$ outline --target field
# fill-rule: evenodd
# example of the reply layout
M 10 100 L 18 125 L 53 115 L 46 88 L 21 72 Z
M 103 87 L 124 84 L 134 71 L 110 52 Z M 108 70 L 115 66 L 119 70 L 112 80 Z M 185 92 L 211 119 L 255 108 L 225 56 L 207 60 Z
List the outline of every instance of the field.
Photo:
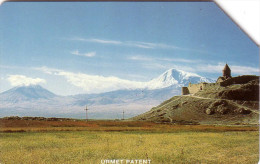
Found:
M 259 136 L 258 127 L 242 126 L 177 125 L 157 124 L 149 122 L 105 121 L 52 121 L 20 120 L 0 120 L 1 129 L 0 138 L 0 163 L 83 163 L 94 164 L 99 163 L 106 159 L 141 159 L 145 160 L 150 159 L 152 163 L 228 163 L 246 163 L 253 164 L 258 162 L 259 142 Z

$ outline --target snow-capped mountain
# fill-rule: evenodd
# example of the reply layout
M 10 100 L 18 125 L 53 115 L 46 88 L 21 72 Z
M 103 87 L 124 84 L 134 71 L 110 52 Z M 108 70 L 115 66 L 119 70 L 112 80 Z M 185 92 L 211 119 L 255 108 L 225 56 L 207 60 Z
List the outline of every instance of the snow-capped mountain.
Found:
M 0 100 L 3 101 L 16 102 L 21 101 L 25 101 L 41 99 L 49 99 L 58 96 L 44 88 L 39 85 L 30 85 L 28 86 L 18 86 L 4 92 L 0 94 Z
M 158 77 L 148 82 L 147 81 L 146 87 L 151 90 L 156 89 L 164 88 L 172 86 L 179 87 L 187 86 L 190 83 L 196 83 L 205 82 L 210 83 L 214 82 L 213 80 L 205 77 L 200 76 L 194 73 L 191 73 L 176 69 L 172 69 L 174 68 L 170 69 L 165 72 Z

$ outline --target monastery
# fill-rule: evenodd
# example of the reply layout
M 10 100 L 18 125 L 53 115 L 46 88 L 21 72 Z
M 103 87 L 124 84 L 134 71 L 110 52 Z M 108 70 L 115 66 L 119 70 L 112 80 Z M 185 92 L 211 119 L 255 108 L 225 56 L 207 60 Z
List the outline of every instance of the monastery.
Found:
M 216 83 L 210 83 L 202 82 L 198 84 L 194 84 L 188 83 L 190 84 L 186 87 L 182 87 L 182 95 L 185 95 L 197 93 L 197 92 L 205 89 L 209 87 L 216 86 L 226 87 L 227 86 L 237 84 L 244 84 L 249 82 L 249 81 L 258 79 L 260 77 L 253 75 L 245 75 L 234 77 L 231 76 L 231 70 L 228 65 L 227 63 L 224 67 L 224 68 L 222 71 L 222 76 L 221 76 L 217 79 Z

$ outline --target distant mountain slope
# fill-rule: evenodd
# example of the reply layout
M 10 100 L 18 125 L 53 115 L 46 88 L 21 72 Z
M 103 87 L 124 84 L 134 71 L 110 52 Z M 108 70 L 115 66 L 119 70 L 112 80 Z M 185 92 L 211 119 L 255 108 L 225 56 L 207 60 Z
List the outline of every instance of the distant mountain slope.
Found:
M 97 104 L 102 105 L 111 104 L 132 103 L 139 101 L 143 101 L 156 100 L 157 102 L 161 102 L 168 98 L 174 96 L 172 95 L 177 95 L 181 93 L 179 88 L 171 87 L 166 87 L 166 88 L 150 90 L 145 89 L 125 90 L 120 90 L 103 93 L 97 94 L 83 94 L 71 96 L 71 97 L 75 99 L 75 104 L 80 105 L 85 105 L 87 104 L 92 105 Z
M 172 123 L 197 124 L 258 124 L 259 116 L 259 80 L 254 80 L 244 84 L 240 84 L 232 85 L 225 87 L 214 86 L 206 90 L 199 91 L 197 94 L 193 95 L 175 96 L 170 99 L 165 101 L 159 105 L 153 108 L 149 111 L 137 116 L 132 118 L 134 120 L 141 120 Z
M 50 99 L 57 96 L 57 95 L 38 85 L 31 85 L 29 86 L 23 86 L 15 87 L 0 94 L 0 100 L 3 101 L 13 102 L 14 103 L 20 101 L 25 101 L 41 99 Z

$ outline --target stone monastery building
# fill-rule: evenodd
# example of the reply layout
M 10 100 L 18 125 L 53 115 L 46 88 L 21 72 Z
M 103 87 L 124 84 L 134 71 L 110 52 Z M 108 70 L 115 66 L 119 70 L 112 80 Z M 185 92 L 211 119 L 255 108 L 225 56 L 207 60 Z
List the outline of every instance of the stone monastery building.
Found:
M 219 86 L 223 87 L 235 84 L 244 84 L 252 80 L 255 80 L 259 78 L 258 76 L 252 75 L 245 75 L 234 77 L 231 76 L 231 70 L 228 65 L 227 63 L 224 67 L 224 68 L 222 71 L 222 76 L 221 76 L 217 79 L 216 83 L 210 83 L 202 82 L 198 84 L 193 84 L 189 83 L 188 87 L 182 87 L 182 95 L 185 95 L 197 93 L 197 92 L 205 89 L 212 86 Z

